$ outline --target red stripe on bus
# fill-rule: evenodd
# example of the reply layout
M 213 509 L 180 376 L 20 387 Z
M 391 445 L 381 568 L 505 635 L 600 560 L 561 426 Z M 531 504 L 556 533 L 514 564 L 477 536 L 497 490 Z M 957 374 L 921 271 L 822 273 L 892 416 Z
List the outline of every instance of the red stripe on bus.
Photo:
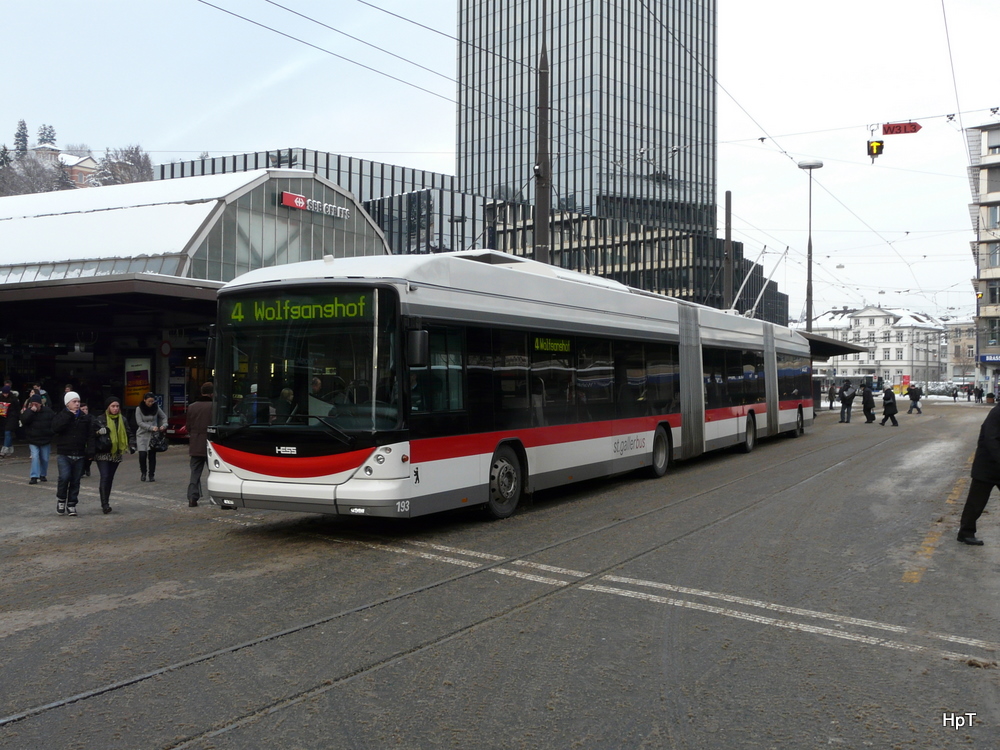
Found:
M 679 414 L 563 425 L 415 440 L 411 442 L 411 463 L 416 463 L 491 453 L 501 441 L 508 439 L 518 439 L 527 449 L 593 439 L 607 438 L 654 430 L 659 423 L 666 422 L 672 427 L 679 427 L 682 421 Z
M 756 414 L 766 414 L 766 403 L 759 403 L 741 406 L 705 410 L 705 422 L 708 423 L 744 417 L 752 411 Z M 811 407 L 813 402 L 805 400 L 797 400 L 793 401 L 779 401 L 779 412 L 795 410 L 800 406 L 804 408 Z
M 307 478 L 332 475 L 356 469 L 374 452 L 373 448 L 332 455 L 312 457 L 301 457 L 281 455 L 267 456 L 240 451 L 213 443 L 213 447 L 225 462 L 239 469 L 269 476 L 284 478 Z

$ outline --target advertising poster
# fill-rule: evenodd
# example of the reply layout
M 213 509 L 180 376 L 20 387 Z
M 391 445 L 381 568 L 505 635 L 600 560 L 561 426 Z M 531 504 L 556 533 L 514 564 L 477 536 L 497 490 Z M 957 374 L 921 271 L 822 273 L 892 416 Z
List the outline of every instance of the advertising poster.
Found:
M 151 358 L 126 358 L 125 365 L 125 391 L 124 398 L 126 407 L 137 407 L 145 393 L 151 391 Z

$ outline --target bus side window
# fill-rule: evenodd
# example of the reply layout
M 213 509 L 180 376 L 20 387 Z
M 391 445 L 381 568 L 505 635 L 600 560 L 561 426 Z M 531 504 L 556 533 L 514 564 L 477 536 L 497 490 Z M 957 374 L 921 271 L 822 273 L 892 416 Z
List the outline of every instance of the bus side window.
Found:
M 496 429 L 522 428 L 531 426 L 530 395 L 528 379 L 530 361 L 528 355 L 526 334 L 522 332 L 508 331 L 496 331 L 493 336 L 494 358 L 494 371 L 495 419 Z
M 411 411 L 416 412 L 438 412 L 463 410 L 464 406 L 463 332 L 458 328 L 438 329 L 430 329 L 429 342 L 429 365 L 421 368 L 410 368 L 410 390 Z

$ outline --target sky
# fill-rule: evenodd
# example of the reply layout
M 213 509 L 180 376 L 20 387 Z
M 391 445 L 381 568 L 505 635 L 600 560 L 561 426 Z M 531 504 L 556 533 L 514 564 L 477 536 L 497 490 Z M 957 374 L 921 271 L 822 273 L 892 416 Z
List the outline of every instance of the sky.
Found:
M 1000 91 L 985 29 L 1000 30 L 1000 3 L 995 0 L 908 0 L 896 3 L 805 3 L 800 0 L 718 0 L 718 199 L 721 237 L 725 191 L 732 191 L 733 236 L 789 296 L 790 316 L 804 315 L 810 174 L 796 166 L 803 159 L 820 159 L 825 166 L 813 172 L 814 312 L 873 304 L 953 317 L 974 315 L 971 199 L 964 128 L 999 121 Z M 156 163 L 278 148 L 303 147 L 448 173 L 454 172 L 456 0 L 246 0 L 99 0 L 49 0 L 44 7 L 5 2 L 0 65 L 5 72 L 0 108 L 0 142 L 11 147 L 18 120 L 25 119 L 33 140 L 41 124 L 55 126 L 59 147 L 84 143 L 96 152 L 138 143 Z M 882 123 L 919 122 L 918 133 L 885 136 L 885 153 L 873 162 L 865 153 L 868 139 L 881 136 Z

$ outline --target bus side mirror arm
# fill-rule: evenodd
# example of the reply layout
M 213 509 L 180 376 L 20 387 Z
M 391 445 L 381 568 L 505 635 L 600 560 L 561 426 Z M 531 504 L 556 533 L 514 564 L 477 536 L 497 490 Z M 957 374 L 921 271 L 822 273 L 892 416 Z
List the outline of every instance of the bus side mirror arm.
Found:
M 216 344 L 217 329 L 215 323 L 208 326 L 208 335 L 205 360 L 207 371 L 214 376 L 215 366 Z
M 429 332 L 426 330 L 411 330 L 407 332 L 407 365 L 412 368 L 426 367 L 429 363 Z

